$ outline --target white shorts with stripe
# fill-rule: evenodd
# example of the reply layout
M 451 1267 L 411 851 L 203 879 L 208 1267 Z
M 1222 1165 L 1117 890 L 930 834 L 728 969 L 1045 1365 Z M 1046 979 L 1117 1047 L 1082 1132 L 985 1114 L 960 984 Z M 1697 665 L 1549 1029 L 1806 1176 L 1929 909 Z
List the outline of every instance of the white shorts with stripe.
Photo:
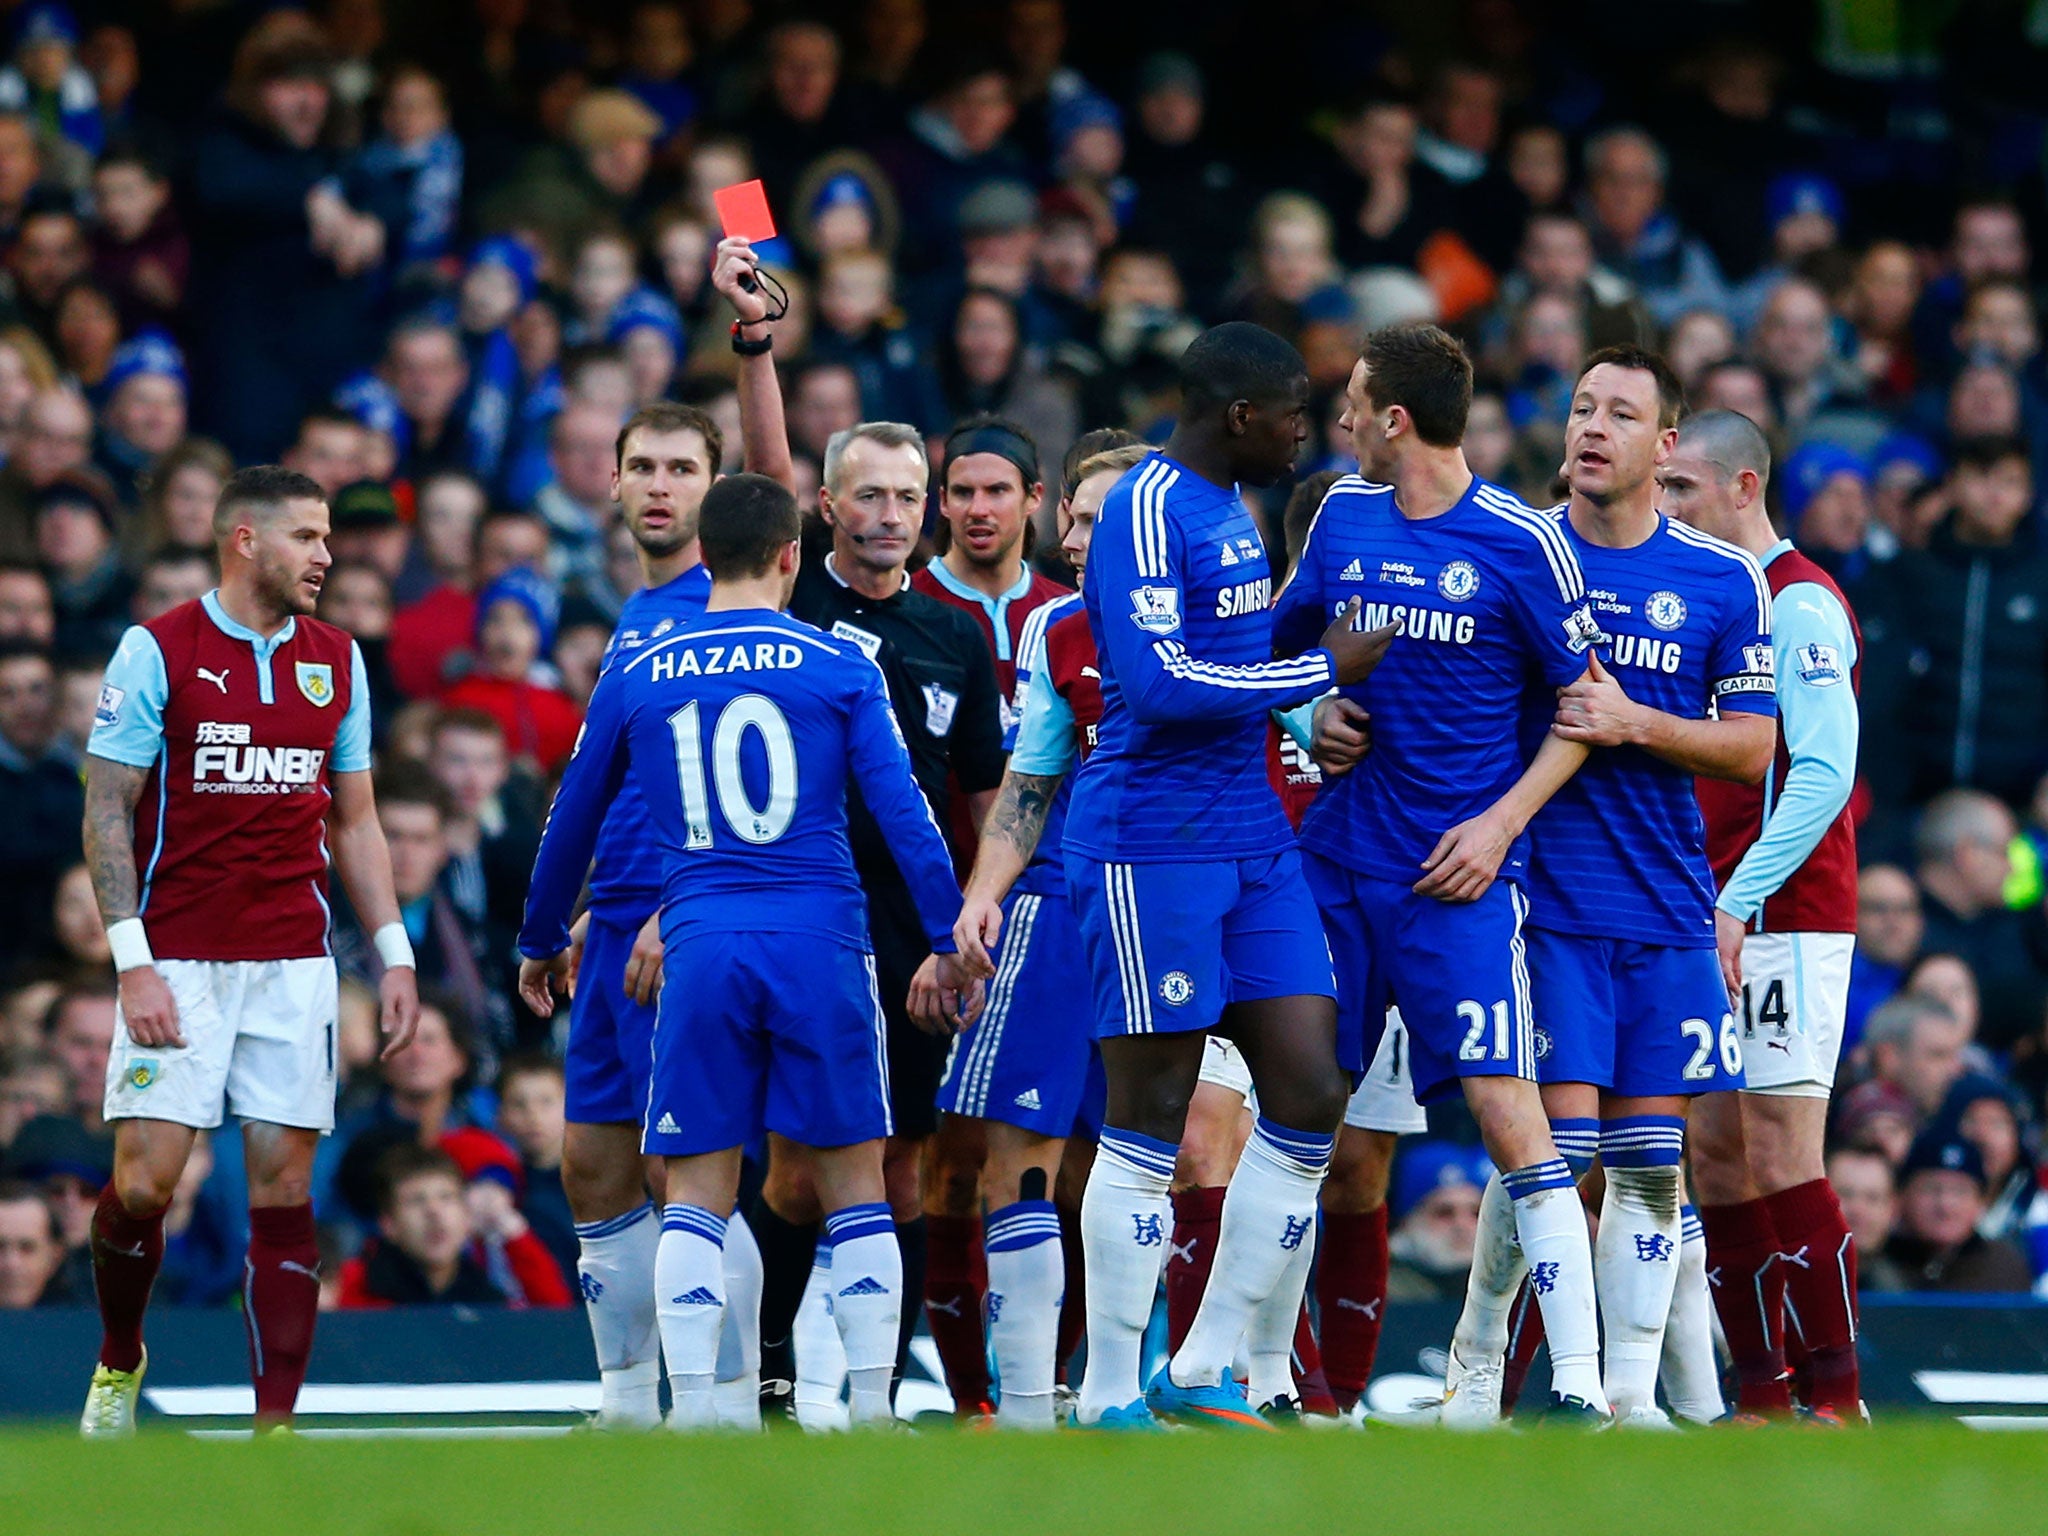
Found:
M 184 1044 L 176 1048 L 137 1045 L 117 1012 L 117 1032 L 109 1060 L 103 1111 L 107 1119 L 152 1119 L 203 1129 L 219 1127 L 228 1108 L 243 1120 L 328 1132 L 334 1125 L 337 1051 L 337 972 L 331 956 L 264 961 L 159 960 L 156 964 L 172 995 Z

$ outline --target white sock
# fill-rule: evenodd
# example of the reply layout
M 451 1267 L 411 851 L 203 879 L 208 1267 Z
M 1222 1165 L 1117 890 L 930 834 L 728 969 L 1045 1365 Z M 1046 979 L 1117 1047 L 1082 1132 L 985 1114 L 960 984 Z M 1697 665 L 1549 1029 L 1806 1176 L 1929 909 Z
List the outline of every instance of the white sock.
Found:
M 1285 1128 L 1263 1116 L 1258 1119 L 1227 1187 L 1212 1275 L 1189 1331 L 1169 1365 L 1171 1380 L 1182 1386 L 1215 1386 L 1228 1369 L 1257 1308 L 1273 1294 L 1304 1247 L 1313 1250 L 1317 1201 L 1334 1145 L 1334 1136 Z
M 826 1228 L 832 1240 L 831 1306 L 845 1350 L 850 1387 L 850 1421 L 855 1426 L 891 1421 L 890 1382 L 894 1368 L 903 1297 L 902 1260 L 890 1207 L 882 1201 L 851 1206 L 827 1215 Z
M 1292 1400 L 1298 1396 L 1293 1371 L 1293 1345 L 1305 1289 L 1310 1274 L 1316 1243 L 1310 1236 L 1293 1251 L 1277 1285 L 1253 1313 L 1246 1331 L 1244 1344 L 1249 1400 L 1256 1408 L 1280 1398 Z
M 1694 1423 L 1711 1423 L 1725 1412 L 1713 1333 L 1714 1313 L 1706 1278 L 1706 1246 L 1700 1217 L 1691 1205 L 1680 1209 L 1681 1243 L 1670 1313 L 1665 1332 L 1662 1357 L 1662 1382 L 1673 1413 Z
M 794 1390 L 794 1408 L 799 1425 L 808 1431 L 841 1430 L 848 1428 L 848 1412 L 842 1399 L 846 1383 L 846 1354 L 831 1307 L 831 1245 L 828 1238 L 820 1236 L 810 1279 L 794 1321 L 793 1336 L 797 1375 Z
M 725 1308 L 724 1258 L 725 1220 L 702 1207 L 672 1203 L 663 1208 L 661 1236 L 655 1264 L 657 1315 L 673 1400 L 668 1425 L 678 1429 L 698 1429 L 716 1425 L 713 1385 Z
M 1614 1118 L 1602 1123 L 1600 1148 L 1607 1176 L 1595 1258 L 1596 1291 L 1605 1334 L 1605 1391 L 1617 1415 L 1655 1405 L 1656 1378 L 1673 1291 L 1680 1241 L 1681 1171 L 1685 1125 L 1682 1117 L 1649 1115 Z
M 987 1325 L 1000 1383 L 999 1425 L 1048 1430 L 1056 1426 L 1053 1395 L 1059 1312 L 1063 1295 L 1064 1268 L 1058 1213 L 1050 1200 L 1019 1201 L 987 1214 L 985 1244 L 988 1272 Z
M 1489 1179 L 1482 1195 L 1473 1257 L 1464 1304 L 1454 1334 L 1454 1345 L 1461 1360 L 1468 1364 L 1504 1357 L 1508 1344 L 1510 1317 L 1527 1265 L 1521 1246 L 1514 1200 L 1497 1173 Z
M 1680 1196 L 1678 1167 L 1608 1167 L 1595 1252 L 1595 1281 L 1605 1340 L 1604 1390 L 1616 1414 L 1655 1404 L 1656 1377 L 1672 1298 L 1680 1240 L 1678 1212 Z
M 760 1306 L 763 1283 L 763 1265 L 760 1251 L 747 1223 L 736 1210 L 727 1225 L 723 1253 L 726 1304 L 720 1339 L 714 1395 L 717 1422 L 722 1428 L 755 1431 L 760 1429 Z
M 1561 1157 L 1503 1173 L 1502 1183 L 1514 1202 L 1518 1236 L 1529 1267 L 1530 1283 L 1541 1310 L 1551 1357 L 1553 1392 L 1579 1398 L 1602 1413 L 1608 1410 L 1600 1378 L 1599 1333 L 1591 1250 L 1584 1213 L 1570 1169 Z
M 1179 1147 L 1130 1131 L 1105 1127 L 1084 1193 L 1081 1215 L 1086 1305 L 1087 1358 L 1077 1411 L 1081 1423 L 1092 1423 L 1108 1409 L 1126 1407 L 1143 1396 L 1140 1372 L 1144 1332 L 1152 1314 L 1172 1222 L 1168 1192 Z
M 580 1287 L 592 1331 L 601 1379 L 601 1423 L 626 1427 L 652 1427 L 659 1424 L 660 1343 L 655 1304 L 655 1262 L 662 1226 L 651 1202 L 610 1220 L 577 1224 Z

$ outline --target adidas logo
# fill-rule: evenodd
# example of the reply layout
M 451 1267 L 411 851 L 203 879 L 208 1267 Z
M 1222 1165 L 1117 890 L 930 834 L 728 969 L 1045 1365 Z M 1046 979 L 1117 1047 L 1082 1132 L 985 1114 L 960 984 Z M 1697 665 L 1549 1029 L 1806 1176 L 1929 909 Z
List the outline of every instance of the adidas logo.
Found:
M 1016 1096 L 1013 1102 L 1016 1107 L 1031 1110 L 1038 1110 L 1042 1108 L 1041 1100 L 1038 1092 L 1034 1087 Z
M 849 1297 L 877 1296 L 888 1294 L 888 1289 L 873 1277 L 863 1277 L 837 1292 L 841 1298 Z
M 677 1135 L 681 1134 L 680 1128 L 671 1114 L 664 1113 L 656 1125 L 656 1133 L 668 1135 Z
M 1343 581 L 1363 581 L 1362 562 L 1354 557 L 1341 571 L 1338 580 Z
M 1239 557 L 1227 542 L 1221 548 L 1219 564 L 1226 567 L 1234 566 L 1240 563 Z
M 701 1286 L 673 1298 L 670 1304 L 680 1306 L 717 1306 L 722 1304 L 720 1298 L 706 1287 Z

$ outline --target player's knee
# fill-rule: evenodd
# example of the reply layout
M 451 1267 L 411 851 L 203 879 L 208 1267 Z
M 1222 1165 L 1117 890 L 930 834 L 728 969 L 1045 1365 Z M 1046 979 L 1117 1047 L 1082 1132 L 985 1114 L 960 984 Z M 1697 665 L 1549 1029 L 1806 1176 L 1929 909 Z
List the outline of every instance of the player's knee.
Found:
M 172 1200 L 179 1178 L 179 1172 L 155 1167 L 136 1158 L 117 1165 L 113 1182 L 116 1197 L 126 1215 L 140 1219 L 152 1216 L 166 1209 Z
M 1383 1133 L 1346 1128 L 1339 1133 L 1330 1174 L 1323 1191 L 1324 1209 L 1347 1214 L 1366 1214 L 1384 1205 L 1388 1193 L 1394 1137 Z
M 981 1170 L 974 1165 L 948 1160 L 928 1168 L 925 1181 L 927 1207 L 935 1214 L 951 1216 L 971 1216 L 977 1211 L 981 1189 Z
M 1320 1067 L 1304 1071 L 1292 1077 L 1279 1094 L 1260 1092 L 1261 1114 L 1283 1125 L 1306 1131 L 1334 1133 L 1340 1125 L 1351 1094 L 1349 1077 L 1332 1062 L 1326 1070 Z
M 763 1182 L 762 1197 L 770 1211 L 783 1220 L 800 1224 L 819 1219 L 821 1211 L 814 1180 L 808 1167 L 799 1165 L 792 1159 L 772 1159 Z
M 1127 1115 L 1119 1118 L 1127 1128 L 1168 1143 L 1180 1143 L 1186 1133 L 1191 1092 L 1188 1086 L 1175 1082 L 1156 1081 L 1142 1086 L 1128 1096 Z

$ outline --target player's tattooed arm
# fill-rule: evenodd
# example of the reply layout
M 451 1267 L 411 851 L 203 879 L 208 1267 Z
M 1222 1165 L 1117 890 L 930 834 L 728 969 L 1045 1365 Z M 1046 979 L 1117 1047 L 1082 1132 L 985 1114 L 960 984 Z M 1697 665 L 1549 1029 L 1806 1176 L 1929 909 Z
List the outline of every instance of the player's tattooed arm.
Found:
M 83 842 L 87 864 L 104 923 L 109 924 L 139 915 L 139 894 L 134 852 L 134 813 L 147 779 L 147 770 L 90 755 L 86 758 Z
M 1027 864 L 1035 852 L 1063 775 L 1033 775 L 1006 773 L 982 827 L 984 842 L 994 839 L 1007 843 L 1021 864 Z
M 990 951 L 998 941 L 1003 923 L 1002 902 L 1034 855 L 1064 774 L 1032 775 L 1006 770 L 994 801 L 982 823 L 980 843 L 954 932 L 961 960 L 971 974 L 985 977 L 994 974 Z
M 88 754 L 85 769 L 84 852 L 103 922 L 108 926 L 138 917 L 140 907 L 134 847 L 133 818 L 147 779 L 147 770 Z M 184 1046 L 176 1003 L 163 976 L 153 964 L 134 964 L 118 973 L 120 1012 L 130 1039 L 140 1046 L 179 1048 Z

